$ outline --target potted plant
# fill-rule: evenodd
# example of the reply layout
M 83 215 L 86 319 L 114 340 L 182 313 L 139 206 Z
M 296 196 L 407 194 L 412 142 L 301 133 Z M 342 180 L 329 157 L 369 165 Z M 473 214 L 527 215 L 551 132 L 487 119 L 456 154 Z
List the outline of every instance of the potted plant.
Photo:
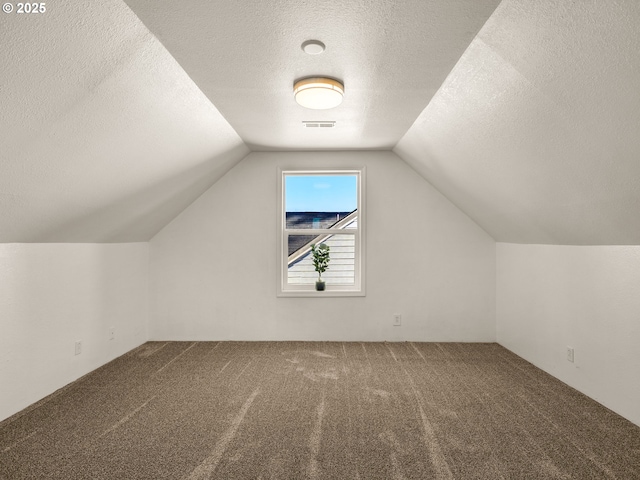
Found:
M 327 270 L 330 259 L 329 253 L 330 247 L 324 243 L 320 243 L 316 248 L 316 244 L 311 244 L 311 249 L 313 256 L 313 262 L 315 269 L 319 275 L 315 285 L 317 291 L 325 291 L 325 283 L 320 276 Z

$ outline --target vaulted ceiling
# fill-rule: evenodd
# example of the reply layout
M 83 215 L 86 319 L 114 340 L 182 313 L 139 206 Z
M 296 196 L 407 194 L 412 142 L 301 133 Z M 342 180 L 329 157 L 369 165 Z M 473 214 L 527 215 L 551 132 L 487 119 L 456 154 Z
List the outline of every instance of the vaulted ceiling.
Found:
M 76 0 L 61 0 L 49 3 L 44 14 L 0 14 L 0 242 L 108 242 L 148 240 L 250 151 L 243 141 L 170 54 L 123 2 L 118 0 L 87 2 Z
M 252 150 L 383 149 L 392 148 L 420 114 L 497 5 L 500 0 L 372 0 L 321 2 L 293 0 L 218 1 L 213 8 L 211 0 L 191 0 L 158 4 L 157 0 L 126 0 L 128 5 L 158 38 L 234 128 Z M 322 111 L 308 110 L 296 104 L 292 94 L 293 80 L 320 74 L 344 80 L 345 90 L 344 102 L 338 108 Z M 308 39 L 320 39 L 327 47 L 322 55 L 306 55 L 300 45 Z M 304 120 L 334 120 L 337 126 L 320 132 L 301 128 Z
M 518 243 L 573 244 L 640 244 L 640 2 L 633 0 L 547 1 L 505 0 L 498 8 L 468 48 L 439 91 L 394 150 L 497 240 Z
M 640 3 L 633 0 L 537 0 L 361 0 L 350 2 L 312 2 L 296 0 L 181 1 L 121 0 L 94 2 L 59 0 L 38 15 L 1 14 L 0 24 L 0 242 L 92 242 L 147 241 L 251 150 L 301 150 L 392 149 L 498 241 L 525 243 L 590 244 L 640 244 L 640 54 Z M 293 80 L 316 73 L 342 78 L 346 91 L 343 104 L 332 110 L 314 112 L 298 106 L 292 98 Z M 300 44 L 311 37 L 327 44 L 325 53 L 312 57 L 301 52 Z M 302 129 L 303 120 L 335 120 L 333 129 Z

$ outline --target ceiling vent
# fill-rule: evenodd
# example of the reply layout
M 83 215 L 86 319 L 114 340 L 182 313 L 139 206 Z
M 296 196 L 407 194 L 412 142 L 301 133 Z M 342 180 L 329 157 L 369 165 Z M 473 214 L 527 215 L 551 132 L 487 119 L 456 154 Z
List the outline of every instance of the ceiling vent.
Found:
M 334 121 L 302 121 L 303 127 L 308 128 L 330 128 L 334 127 L 336 122 Z

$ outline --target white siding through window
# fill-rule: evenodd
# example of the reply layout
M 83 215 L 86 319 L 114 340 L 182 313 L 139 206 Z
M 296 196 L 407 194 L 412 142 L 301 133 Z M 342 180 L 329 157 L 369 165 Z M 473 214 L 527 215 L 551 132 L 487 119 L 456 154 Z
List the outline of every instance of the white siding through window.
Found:
M 336 234 L 322 241 L 330 247 L 330 259 L 329 266 L 326 272 L 322 274 L 322 279 L 329 285 L 354 285 L 355 281 L 355 239 L 354 235 L 344 234 Z M 293 284 L 314 284 L 318 278 L 318 274 L 315 270 L 313 264 L 313 259 L 310 249 L 302 258 L 291 265 L 288 269 L 288 283 Z M 343 227 L 346 229 L 352 229 L 357 228 L 357 218 Z

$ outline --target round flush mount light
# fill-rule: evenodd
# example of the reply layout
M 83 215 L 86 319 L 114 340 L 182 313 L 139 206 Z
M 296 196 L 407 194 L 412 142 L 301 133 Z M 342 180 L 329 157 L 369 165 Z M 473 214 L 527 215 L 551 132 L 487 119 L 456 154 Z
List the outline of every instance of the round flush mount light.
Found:
M 294 95 L 297 103 L 306 108 L 313 109 L 328 109 L 333 108 L 341 104 L 344 92 L 344 85 L 337 80 L 325 77 L 311 77 L 299 80 L 294 83 Z
M 302 50 L 306 53 L 310 55 L 315 55 L 323 53 L 325 49 L 325 45 L 321 41 L 315 40 L 308 40 L 303 42 L 301 46 Z

